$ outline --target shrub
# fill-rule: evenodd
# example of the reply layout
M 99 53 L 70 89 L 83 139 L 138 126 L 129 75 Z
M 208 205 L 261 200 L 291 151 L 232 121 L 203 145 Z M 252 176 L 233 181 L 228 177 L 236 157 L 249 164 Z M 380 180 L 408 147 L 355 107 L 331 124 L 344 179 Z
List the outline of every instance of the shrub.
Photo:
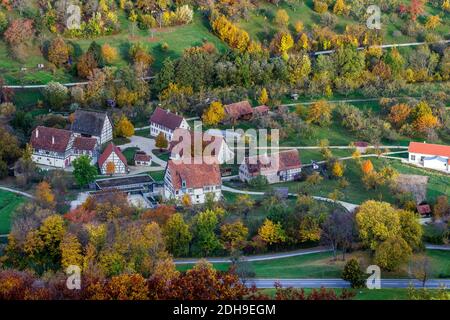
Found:
M 14 46 L 23 43 L 27 41 L 32 40 L 34 33 L 33 20 L 27 19 L 17 19 L 12 21 L 12 22 L 4 33 L 4 39 L 9 45 Z
M 48 60 L 52 63 L 59 67 L 61 66 L 68 61 L 69 55 L 69 48 L 62 37 L 58 37 L 54 39 L 53 39 L 50 45 L 48 52 Z
M 101 48 L 101 52 L 104 60 L 105 60 L 106 63 L 110 64 L 114 62 L 118 58 L 118 54 L 117 49 L 116 49 L 108 44 L 104 44 Z
M 8 25 L 8 21 L 7 17 L 4 13 L 0 11 L 0 34 L 1 34 L 7 29 Z
M 352 288 L 361 288 L 365 286 L 365 281 L 364 277 L 365 275 L 361 268 L 360 264 L 356 259 L 352 258 L 345 264 L 344 269 L 341 276 L 343 280 L 351 282 L 350 283 Z
M 192 9 L 187 5 L 183 5 L 183 6 L 177 8 L 175 12 L 175 16 L 174 18 L 177 24 L 187 24 L 192 22 L 194 13 Z
M 50 82 L 45 88 L 43 94 L 44 92 L 44 97 L 47 103 L 52 107 L 56 109 L 60 109 L 67 100 L 68 98 L 68 89 L 64 86 L 61 84 L 57 82 Z

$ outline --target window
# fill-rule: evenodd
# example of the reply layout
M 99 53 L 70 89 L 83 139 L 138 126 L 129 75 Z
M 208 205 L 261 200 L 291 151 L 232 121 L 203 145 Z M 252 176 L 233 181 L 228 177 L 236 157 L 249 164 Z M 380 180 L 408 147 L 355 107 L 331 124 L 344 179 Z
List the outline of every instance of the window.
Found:
M 410 159 L 412 160 L 410 161 L 415 161 L 416 157 L 415 155 L 411 155 Z

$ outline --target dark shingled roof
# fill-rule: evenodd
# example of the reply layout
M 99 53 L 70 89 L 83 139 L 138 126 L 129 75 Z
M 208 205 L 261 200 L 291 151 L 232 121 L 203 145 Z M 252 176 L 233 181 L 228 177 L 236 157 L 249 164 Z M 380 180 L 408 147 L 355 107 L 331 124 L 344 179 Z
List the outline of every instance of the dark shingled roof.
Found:
M 302 166 L 299 155 L 297 150 L 294 149 L 268 155 L 263 155 L 245 158 L 245 162 L 247 165 L 249 173 L 255 176 L 263 173 L 268 174 L 283 171 L 297 169 Z
M 38 149 L 62 153 L 66 151 L 72 135 L 71 131 L 61 129 L 38 126 L 33 131 L 31 137 L 31 144 L 34 149 Z
M 76 110 L 74 116 L 74 120 L 71 127 L 71 130 L 76 133 L 89 135 L 96 136 L 101 136 L 102 131 L 107 115 L 106 113 L 102 113 L 98 112 L 81 110 Z
M 73 148 L 78 150 L 82 150 L 93 151 L 95 148 L 97 143 L 97 139 L 93 138 L 85 137 L 76 137 L 74 140 L 73 144 Z
M 173 113 L 168 110 L 165 110 L 161 108 L 157 107 L 154 112 L 150 118 L 150 123 L 155 123 L 165 127 L 171 130 L 174 130 L 180 126 L 183 120 L 183 117 Z

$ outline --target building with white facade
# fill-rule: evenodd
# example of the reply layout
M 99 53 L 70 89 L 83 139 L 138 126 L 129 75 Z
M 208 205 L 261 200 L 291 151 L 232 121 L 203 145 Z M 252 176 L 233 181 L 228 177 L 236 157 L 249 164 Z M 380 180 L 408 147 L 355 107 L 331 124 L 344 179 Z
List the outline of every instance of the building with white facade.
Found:
M 30 143 L 33 149 L 32 160 L 37 164 L 59 168 L 65 168 L 71 165 L 72 148 L 74 137 L 71 131 L 61 129 L 38 126 L 32 131 Z
M 77 158 L 83 155 L 88 156 L 91 160 L 92 165 L 96 164 L 98 159 L 98 149 L 99 147 L 97 138 L 79 137 L 75 137 L 73 142 L 71 156 L 71 163 Z
M 137 166 L 151 166 L 152 162 L 152 157 L 144 152 L 142 151 L 137 151 L 134 156 L 134 164 Z
M 156 137 L 162 132 L 167 140 L 168 142 L 172 141 L 174 131 L 178 128 L 187 129 L 189 131 L 190 127 L 185 118 L 181 116 L 164 109 L 157 107 L 154 112 L 150 118 L 150 136 Z
M 100 170 L 103 175 L 110 174 L 108 175 L 123 174 L 127 174 L 129 171 L 126 158 L 123 154 L 119 147 L 115 146 L 112 142 L 106 148 L 99 158 L 98 163 Z
M 210 135 L 201 131 L 192 131 L 179 128 L 174 131 L 173 138 L 169 146 L 169 150 L 171 153 L 171 159 L 179 160 L 187 156 L 192 157 L 202 156 L 202 157 L 210 159 L 215 159 L 215 162 L 219 164 L 223 164 L 234 159 L 234 152 L 229 147 L 225 140 L 222 136 L 216 136 Z
M 274 183 L 290 181 L 298 179 L 302 170 L 302 166 L 299 155 L 297 150 L 293 149 L 294 150 L 289 150 L 271 154 L 270 156 L 266 154 L 252 157 L 247 157 L 239 168 L 239 176 L 241 181 L 248 182 L 261 175 L 267 178 L 268 183 Z
M 73 122 L 71 126 L 71 130 L 75 136 L 87 137 L 91 137 L 97 139 L 99 145 L 102 145 L 112 140 L 113 138 L 113 126 L 112 122 L 106 113 L 91 111 L 82 110 L 78 109 L 74 114 Z
M 220 200 L 222 196 L 221 188 L 222 184 L 221 178 L 220 169 L 218 164 L 207 164 L 203 162 L 199 164 L 194 163 L 186 164 L 181 161 L 169 160 L 167 166 L 164 178 L 164 195 L 166 199 L 174 199 L 178 201 L 181 201 L 185 195 L 188 195 L 192 204 L 201 204 L 205 203 L 207 193 L 213 194 L 216 201 Z
M 409 154 L 408 158 L 408 162 L 412 164 L 426 168 L 437 170 L 445 172 L 450 173 L 450 146 L 443 145 L 422 143 L 416 142 L 411 142 L 408 149 Z

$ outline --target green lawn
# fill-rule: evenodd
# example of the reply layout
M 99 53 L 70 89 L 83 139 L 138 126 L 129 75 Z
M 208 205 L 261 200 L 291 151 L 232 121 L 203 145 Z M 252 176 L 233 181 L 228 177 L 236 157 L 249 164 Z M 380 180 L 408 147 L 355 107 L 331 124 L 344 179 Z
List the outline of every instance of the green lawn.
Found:
M 371 264 L 371 259 L 368 252 L 359 251 L 346 255 L 346 261 L 341 261 L 341 255 L 338 255 L 338 261 L 333 261 L 331 252 L 319 253 L 301 256 L 254 262 L 250 262 L 251 270 L 255 272 L 255 278 L 262 278 L 340 278 L 344 267 L 345 263 L 349 258 L 354 257 L 361 261 L 363 266 Z M 426 253 L 430 258 L 431 264 L 431 277 L 436 278 L 450 278 L 450 253 L 446 251 L 427 250 Z M 382 272 L 382 277 L 387 278 L 409 278 L 408 274 L 407 265 L 397 272 Z M 224 271 L 229 269 L 230 264 L 224 263 L 212 264 L 218 270 Z M 193 265 L 177 265 L 178 271 L 185 271 L 191 269 Z
M 24 198 L 15 194 L 5 191 L 0 190 L 0 234 L 4 234 L 9 233 L 11 226 L 11 217 L 17 207 L 24 202 Z
M 408 289 L 383 289 L 375 290 L 363 289 L 353 290 L 356 295 L 353 300 L 408 300 L 409 298 L 408 293 Z M 266 294 L 270 297 L 274 297 L 276 290 L 274 289 L 264 289 L 260 291 Z M 304 290 L 305 294 L 309 294 L 313 289 L 305 288 Z M 342 289 L 334 289 L 337 295 L 341 294 Z
M 137 150 L 138 152 L 139 148 L 135 147 L 131 147 L 123 150 L 122 151 L 123 154 L 127 160 L 128 165 L 134 165 L 134 157 Z

